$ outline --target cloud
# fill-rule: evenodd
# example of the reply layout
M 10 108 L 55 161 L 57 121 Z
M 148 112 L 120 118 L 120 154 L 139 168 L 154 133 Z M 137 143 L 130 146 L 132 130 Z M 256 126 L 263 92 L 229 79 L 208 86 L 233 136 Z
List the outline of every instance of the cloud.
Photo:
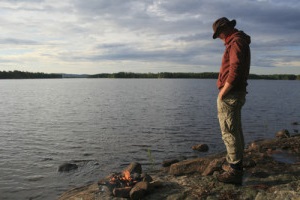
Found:
M 212 40 L 212 24 L 217 18 L 225 16 L 237 20 L 237 28 L 245 31 L 252 39 L 252 63 L 254 72 L 259 69 L 263 69 L 266 73 L 281 72 L 284 65 L 285 71 L 291 69 L 291 73 L 297 72 L 299 61 L 297 57 L 300 53 L 300 39 L 298 35 L 300 31 L 300 3 L 296 0 L 282 2 L 278 0 L 233 0 L 229 2 L 218 0 L 214 1 L 204 0 L 145 0 L 141 1 L 133 0 L 89 0 L 85 1 L 79 0 L 19 0 L 7 1 L 0 1 L 0 14 L 1 28 L 0 43 L 3 47 L 0 53 L 0 59 L 2 63 L 21 65 L 36 71 L 51 72 L 59 70 L 63 72 L 94 73 L 108 72 L 112 69 L 116 71 L 135 71 L 140 66 L 139 71 L 151 72 L 154 68 L 148 66 L 156 66 L 155 71 L 213 71 L 218 72 L 224 47 L 220 40 Z M 118 67 L 125 62 L 127 63 L 126 67 Z M 287 66 L 292 64 L 293 68 Z
M 4 39 L 0 39 L 0 44 L 11 45 L 38 45 L 38 42 L 37 42 L 33 40 L 19 39 L 13 38 L 6 38 Z

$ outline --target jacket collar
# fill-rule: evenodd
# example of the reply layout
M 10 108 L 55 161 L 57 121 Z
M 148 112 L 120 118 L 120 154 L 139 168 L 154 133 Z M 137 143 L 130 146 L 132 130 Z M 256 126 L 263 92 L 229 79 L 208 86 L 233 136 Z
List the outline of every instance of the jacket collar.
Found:
M 233 35 L 237 32 L 239 31 L 236 29 L 235 29 L 226 37 L 225 41 L 225 45 L 229 44 L 229 43 L 231 40 Z

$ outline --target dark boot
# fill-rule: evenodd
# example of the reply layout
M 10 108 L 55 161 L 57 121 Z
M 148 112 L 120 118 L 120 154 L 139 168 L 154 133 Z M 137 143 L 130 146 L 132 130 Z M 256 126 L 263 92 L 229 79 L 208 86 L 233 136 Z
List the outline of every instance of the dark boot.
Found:
M 225 168 L 229 171 L 226 171 L 223 173 L 217 176 L 218 181 L 225 183 L 235 184 L 238 185 L 242 185 L 243 171 L 244 170 L 238 170 L 234 169 L 229 166 L 228 168 Z
M 240 163 L 234 164 L 224 163 L 222 166 L 222 170 L 226 172 L 230 170 L 232 168 L 238 170 L 242 170 L 243 165 L 242 162 L 238 162 Z
M 222 170 L 226 172 L 230 170 L 231 167 L 229 166 L 231 165 L 226 163 L 222 165 Z

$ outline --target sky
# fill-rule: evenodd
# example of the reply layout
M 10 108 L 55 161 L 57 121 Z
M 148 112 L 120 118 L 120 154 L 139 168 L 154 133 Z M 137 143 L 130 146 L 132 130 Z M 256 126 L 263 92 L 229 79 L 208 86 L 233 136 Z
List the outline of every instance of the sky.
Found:
M 146 73 L 169 72 L 219 72 L 224 46 L 220 39 L 212 40 L 212 25 L 215 20 L 221 17 L 226 17 L 230 20 L 235 19 L 237 23 L 236 28 L 243 31 L 251 36 L 251 49 L 252 57 L 250 74 L 300 74 L 300 0 L 150 0 L 0 0 L 0 71 L 11 71 L 16 70 L 33 72 L 89 74 L 125 72 Z

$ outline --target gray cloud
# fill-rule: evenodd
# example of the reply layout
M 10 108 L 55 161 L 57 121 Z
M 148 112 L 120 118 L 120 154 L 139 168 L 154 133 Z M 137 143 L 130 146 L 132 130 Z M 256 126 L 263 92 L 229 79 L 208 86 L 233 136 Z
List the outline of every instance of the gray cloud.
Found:
M 6 38 L 4 39 L 0 39 L 0 44 L 11 45 L 38 45 L 39 43 L 35 41 L 31 40 L 22 39 L 10 38 Z
M 90 56 L 82 56 L 74 55 L 67 58 L 67 54 L 62 57 L 72 60 L 84 61 L 91 60 L 95 61 L 112 60 L 121 61 L 119 60 L 135 61 L 133 60 L 140 61 L 150 61 L 154 62 L 167 61 L 177 63 L 187 64 L 187 63 L 191 64 L 190 61 L 195 55 L 199 55 L 198 49 L 191 49 L 183 51 L 179 49 L 177 51 L 176 49 L 167 51 L 161 50 L 144 50 L 134 47 L 123 44 L 112 44 L 110 45 L 106 44 L 98 47 L 105 50 L 105 52 L 101 54 Z M 197 64 L 199 63 L 194 63 Z
M 153 0 L 145 0 L 141 1 L 133 0 L 89 0 L 85 1 L 79 0 L 54 1 L 46 0 L 12 0 L 14 1 L 0 1 L 0 10 L 5 13 L 0 18 L 5 36 L 0 40 L 1 44 L 10 44 L 11 48 L 29 45 L 39 55 L 47 55 L 46 57 L 55 59 L 55 62 L 70 63 L 76 63 L 85 62 L 95 66 L 95 73 L 97 64 L 103 61 L 110 61 L 116 68 L 120 61 L 143 62 L 161 66 L 162 71 L 172 71 L 172 66 L 178 64 L 186 67 L 188 71 L 192 67 L 206 65 L 213 71 L 218 71 L 224 46 L 219 40 L 212 40 L 212 24 L 217 18 L 225 16 L 237 20 L 237 28 L 243 30 L 252 37 L 252 49 L 253 55 L 252 64 L 256 67 L 270 67 L 278 69 L 278 61 L 299 63 L 297 56 L 300 52 L 300 39 L 298 35 L 300 31 L 300 2 L 296 0 L 287 1 L 271 0 L 233 0 L 229 2 L 221 0 L 212 1 L 206 0 Z M 39 46 L 35 49 L 31 46 Z

